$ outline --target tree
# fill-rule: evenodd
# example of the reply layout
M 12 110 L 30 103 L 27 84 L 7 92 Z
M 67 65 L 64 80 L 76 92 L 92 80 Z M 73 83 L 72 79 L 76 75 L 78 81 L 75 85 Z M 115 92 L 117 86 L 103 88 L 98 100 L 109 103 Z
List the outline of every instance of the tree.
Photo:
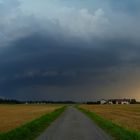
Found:
M 130 104 L 136 104 L 136 99 L 131 99 Z

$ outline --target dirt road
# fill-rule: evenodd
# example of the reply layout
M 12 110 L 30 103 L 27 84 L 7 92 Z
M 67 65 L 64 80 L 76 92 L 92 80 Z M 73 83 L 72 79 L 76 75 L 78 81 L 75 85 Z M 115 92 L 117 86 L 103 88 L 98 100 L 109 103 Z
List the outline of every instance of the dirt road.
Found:
M 112 138 L 108 135 L 95 124 L 85 115 L 78 110 L 72 107 L 69 107 L 56 121 L 52 123 L 52 125 L 41 134 L 36 140 L 112 140 Z

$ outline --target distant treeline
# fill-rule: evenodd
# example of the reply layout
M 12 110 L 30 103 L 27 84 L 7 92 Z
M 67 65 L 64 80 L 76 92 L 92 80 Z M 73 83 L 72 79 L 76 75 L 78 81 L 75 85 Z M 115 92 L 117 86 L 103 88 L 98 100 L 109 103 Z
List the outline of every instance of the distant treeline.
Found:
M 23 103 L 30 104 L 75 104 L 77 102 L 71 101 L 26 101 Z
M 30 101 L 20 101 L 12 99 L 8 99 L 0 98 L 0 104 L 74 104 L 77 102 L 69 101 L 48 101 L 44 100 L 36 101 L 28 100 Z
M 23 102 L 17 101 L 19 100 L 9 99 L 0 99 L 0 104 L 21 104 Z
M 100 104 L 100 101 L 92 101 L 94 102 L 90 101 L 85 103 L 88 104 Z

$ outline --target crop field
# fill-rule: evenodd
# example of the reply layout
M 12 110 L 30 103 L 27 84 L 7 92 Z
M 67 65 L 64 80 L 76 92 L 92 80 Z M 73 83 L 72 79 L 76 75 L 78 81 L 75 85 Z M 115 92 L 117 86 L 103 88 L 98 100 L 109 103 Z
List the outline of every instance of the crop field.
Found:
M 51 112 L 60 107 L 62 106 L 60 105 L 0 105 L 0 132 L 6 132 L 19 126 L 26 123 L 39 117 L 47 113 Z
M 140 105 L 82 105 L 79 107 L 81 107 L 90 111 L 92 111 L 101 116 L 105 118 L 114 122 L 114 123 L 118 124 L 123 127 L 133 130 L 140 131 Z

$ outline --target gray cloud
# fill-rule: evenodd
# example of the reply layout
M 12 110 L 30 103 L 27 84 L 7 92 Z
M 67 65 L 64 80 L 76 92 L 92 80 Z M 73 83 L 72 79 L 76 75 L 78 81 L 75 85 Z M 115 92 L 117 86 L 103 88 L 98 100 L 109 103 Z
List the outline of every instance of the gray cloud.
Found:
M 139 40 L 140 32 L 139 27 L 138 29 L 140 23 L 138 11 L 135 9 L 140 3 L 136 0 L 133 3 L 129 0 L 123 2 L 119 1 L 115 2 L 111 0 L 104 2 L 102 0 L 93 2 L 89 0 L 85 3 L 87 3 L 85 7 L 81 3 L 81 7 L 74 6 L 74 1 L 70 2 L 56 1 L 49 1 L 51 0 L 46 1 L 42 0 L 41 2 L 35 1 L 36 2 L 30 1 L 15 0 L 12 2 L 7 0 L 0 3 L 1 11 L 0 10 L 1 16 L 1 20 L 0 24 L 1 34 L 0 32 L 1 40 L 1 44 L 5 44 L 9 41 L 15 40 L 19 38 L 27 36 L 35 32 L 45 32 L 50 34 L 55 37 L 60 36 L 70 39 L 71 37 L 75 37 L 83 39 L 87 41 L 90 41 L 97 38 L 102 40 L 119 38 L 128 39 L 135 43 L 139 44 Z M 95 8 L 91 9 L 90 3 L 94 5 L 95 3 Z M 135 13 L 133 15 L 130 13 Z M 34 3 L 34 5 L 31 4 Z

